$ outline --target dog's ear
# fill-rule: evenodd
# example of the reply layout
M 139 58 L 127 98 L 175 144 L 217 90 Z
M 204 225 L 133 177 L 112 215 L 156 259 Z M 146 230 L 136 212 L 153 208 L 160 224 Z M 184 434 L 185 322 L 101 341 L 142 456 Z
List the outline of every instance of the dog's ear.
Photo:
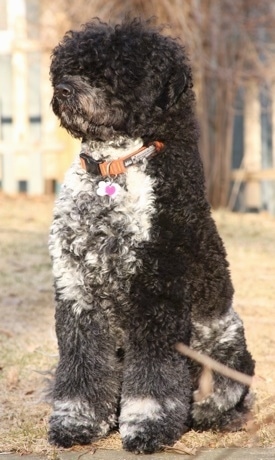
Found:
M 167 81 L 160 96 L 157 98 L 156 105 L 157 105 L 164 110 L 168 109 L 175 104 L 181 95 L 186 89 L 188 85 L 188 77 L 182 68 L 178 71 L 176 70 L 170 74 L 170 76 Z

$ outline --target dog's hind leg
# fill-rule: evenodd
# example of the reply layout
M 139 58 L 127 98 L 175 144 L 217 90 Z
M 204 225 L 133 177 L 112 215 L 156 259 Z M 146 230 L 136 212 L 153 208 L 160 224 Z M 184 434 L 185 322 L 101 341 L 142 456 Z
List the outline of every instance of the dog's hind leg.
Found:
M 59 347 L 60 359 L 56 372 L 54 385 L 52 393 L 53 405 L 53 412 L 50 418 L 49 442 L 58 446 L 69 447 L 75 444 L 87 444 L 94 440 L 107 434 L 110 428 L 114 427 L 116 423 L 117 409 L 120 385 L 118 365 L 115 355 L 115 344 L 109 335 L 108 323 L 99 309 L 75 311 L 73 307 L 73 301 L 58 301 L 56 313 L 56 329 Z
M 253 376 L 254 370 L 254 363 L 249 352 L 247 350 L 242 321 L 234 310 L 230 307 L 226 313 L 215 319 L 203 319 L 202 321 L 194 320 L 192 324 L 191 347 L 196 350 L 206 354 L 219 362 L 239 371 Z M 213 373 L 213 391 L 201 401 L 194 402 L 192 407 L 193 427 L 201 431 L 209 428 L 218 429 L 235 430 L 240 429 L 245 420 L 245 416 L 250 406 L 250 400 L 248 394 L 248 387 L 224 376 Z M 193 371 L 195 390 L 198 384 L 201 374 L 201 367 L 193 362 Z

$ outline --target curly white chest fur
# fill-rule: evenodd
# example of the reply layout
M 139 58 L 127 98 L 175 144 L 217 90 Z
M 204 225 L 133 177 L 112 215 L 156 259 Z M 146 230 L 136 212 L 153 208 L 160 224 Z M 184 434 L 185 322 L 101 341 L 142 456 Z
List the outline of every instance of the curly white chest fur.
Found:
M 154 204 L 155 196 L 153 188 L 154 180 L 137 166 L 130 167 L 126 174 L 121 175 L 113 180 L 120 186 L 118 194 L 113 198 L 107 195 L 99 196 L 97 192 L 99 182 L 103 180 L 101 176 L 94 176 L 87 173 L 82 169 L 78 157 L 67 173 L 59 198 L 56 202 L 50 240 L 50 250 L 53 261 L 53 270 L 58 288 L 65 300 L 73 301 L 73 308 L 79 312 L 84 308 L 90 308 L 93 300 L 93 290 L 101 288 L 104 297 L 108 298 L 108 294 L 119 288 L 119 282 L 123 280 L 124 289 L 128 291 L 127 279 L 130 275 L 134 274 L 141 261 L 137 259 L 135 250 L 137 245 L 150 239 L 151 218 L 154 213 Z M 107 146 L 103 153 L 109 158 L 115 158 L 123 155 L 132 149 L 139 148 L 141 141 L 132 141 L 127 147 L 127 151 Z

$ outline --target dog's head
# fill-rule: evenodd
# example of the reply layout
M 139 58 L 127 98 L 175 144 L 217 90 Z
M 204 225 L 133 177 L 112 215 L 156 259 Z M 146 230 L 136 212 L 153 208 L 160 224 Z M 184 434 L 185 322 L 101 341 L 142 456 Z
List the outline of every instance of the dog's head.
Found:
M 50 72 L 54 92 L 52 100 L 53 111 L 60 118 L 61 124 L 76 138 L 108 140 L 120 135 L 126 135 L 132 137 L 141 137 L 160 136 L 159 127 L 165 125 L 165 120 L 169 120 L 169 114 L 178 109 L 192 86 L 191 72 L 182 46 L 176 41 L 160 34 L 157 30 L 150 27 L 148 23 L 136 19 L 114 27 L 96 20 L 85 25 L 81 31 L 68 31 L 60 43 L 53 51 Z

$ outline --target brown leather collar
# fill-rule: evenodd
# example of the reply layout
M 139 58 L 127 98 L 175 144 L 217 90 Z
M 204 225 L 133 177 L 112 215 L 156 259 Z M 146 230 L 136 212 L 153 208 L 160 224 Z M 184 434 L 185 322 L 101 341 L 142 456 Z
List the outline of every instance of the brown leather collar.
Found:
M 115 176 L 119 174 L 125 173 L 127 168 L 138 163 L 141 163 L 150 158 L 154 156 L 160 152 L 164 146 L 164 145 L 161 141 L 156 141 L 140 148 L 132 153 L 122 157 L 115 160 L 107 161 L 97 161 L 92 158 L 89 154 L 85 153 L 85 151 L 81 151 L 80 156 L 81 167 L 89 173 L 100 175 L 104 177 L 109 176 Z

